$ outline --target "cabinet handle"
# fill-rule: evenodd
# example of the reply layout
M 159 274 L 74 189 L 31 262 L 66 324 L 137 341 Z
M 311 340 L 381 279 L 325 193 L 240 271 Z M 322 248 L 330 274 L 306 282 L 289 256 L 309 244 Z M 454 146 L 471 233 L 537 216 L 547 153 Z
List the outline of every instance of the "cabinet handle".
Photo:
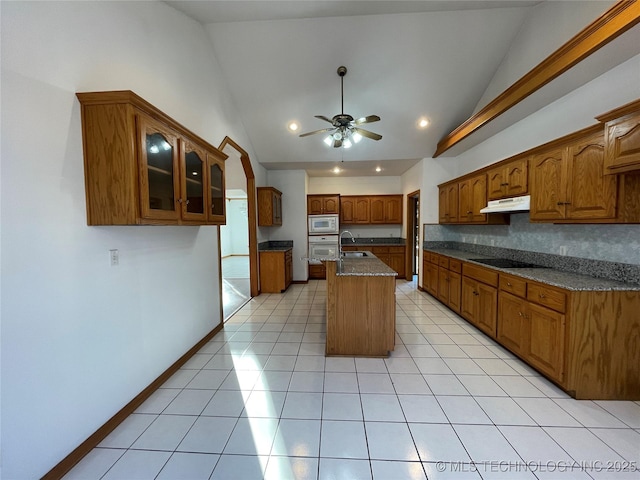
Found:
M 470 215 L 474 212 L 471 211 L 467 211 L 467 214 Z
M 507 186 L 510 184 L 508 183 L 501 183 L 500 186 Z
M 544 294 L 540 293 L 542 294 L 539 294 L 539 298 L 546 298 Z
M 191 200 L 186 200 L 186 204 L 188 205 L 190 201 Z
M 177 201 L 179 201 L 177 202 L 181 204 L 183 201 L 180 197 Z
M 524 314 L 521 312 L 519 312 L 519 316 L 522 317 L 524 317 Z
M 507 282 L 507 286 L 512 287 L 512 284 L 509 282 Z
M 566 205 L 571 205 L 571 202 L 557 202 L 558 207 L 559 206 Z

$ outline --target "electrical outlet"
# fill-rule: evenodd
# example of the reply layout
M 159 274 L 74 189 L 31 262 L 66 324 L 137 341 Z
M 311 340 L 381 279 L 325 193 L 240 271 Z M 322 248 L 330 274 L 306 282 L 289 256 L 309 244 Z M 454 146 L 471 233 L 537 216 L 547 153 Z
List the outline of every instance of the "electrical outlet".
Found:
M 118 266 L 119 264 L 119 253 L 118 249 L 111 249 L 109 250 L 110 258 L 110 265 L 113 266 Z
M 562 256 L 566 256 L 567 254 L 567 246 L 563 245 L 559 247 L 559 254 Z

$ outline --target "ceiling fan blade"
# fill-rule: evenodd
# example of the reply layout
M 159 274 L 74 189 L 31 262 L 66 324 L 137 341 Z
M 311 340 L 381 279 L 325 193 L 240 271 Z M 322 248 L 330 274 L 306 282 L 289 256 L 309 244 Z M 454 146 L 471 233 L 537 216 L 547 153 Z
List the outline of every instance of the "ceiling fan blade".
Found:
M 381 135 L 365 130 L 359 128 L 355 128 L 353 129 L 361 135 L 370 139 L 376 140 L 380 140 L 382 137 Z
M 333 120 L 332 120 L 325 116 L 321 115 L 315 115 L 315 118 L 321 119 L 329 123 L 333 124 Z
M 322 129 L 305 133 L 299 135 L 299 137 L 304 137 L 309 136 L 315 134 L 326 132 L 330 131 L 334 129 L 333 127 L 329 127 L 329 128 Z
M 376 115 L 369 115 L 371 116 L 362 117 L 355 120 L 355 125 L 360 125 L 366 123 L 370 123 L 378 121 L 380 121 L 380 117 Z

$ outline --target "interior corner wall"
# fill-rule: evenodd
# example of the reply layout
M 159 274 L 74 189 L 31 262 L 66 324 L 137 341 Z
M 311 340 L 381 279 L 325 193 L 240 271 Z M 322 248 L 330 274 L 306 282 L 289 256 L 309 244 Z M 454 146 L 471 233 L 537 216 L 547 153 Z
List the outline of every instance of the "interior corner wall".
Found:
M 2 177 L 1 182 L 1 312 L 2 476 L 14 480 L 39 478 L 59 462 L 221 321 L 217 228 L 182 226 L 87 227 L 86 222 L 80 108 L 75 92 L 130 89 L 215 146 L 227 135 L 242 145 L 249 145 L 242 124 L 236 115 L 203 27 L 162 2 L 2 2 L 1 7 L 1 138 Z M 120 266 L 109 266 L 109 249 L 119 249 Z

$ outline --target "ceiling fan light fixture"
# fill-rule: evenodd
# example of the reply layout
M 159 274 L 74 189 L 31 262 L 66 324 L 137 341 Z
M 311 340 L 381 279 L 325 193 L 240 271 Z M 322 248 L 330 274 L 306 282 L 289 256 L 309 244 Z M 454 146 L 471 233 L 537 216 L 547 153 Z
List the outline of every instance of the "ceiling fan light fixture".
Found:
M 350 148 L 353 145 L 350 139 L 349 140 L 348 138 L 343 141 L 343 147 L 346 149 Z
M 358 132 L 354 132 L 356 133 L 353 133 L 352 138 L 354 142 L 355 143 L 359 143 L 362 139 L 363 137 Z
M 331 134 L 324 139 L 324 143 L 328 146 L 332 146 L 333 144 L 333 137 Z

